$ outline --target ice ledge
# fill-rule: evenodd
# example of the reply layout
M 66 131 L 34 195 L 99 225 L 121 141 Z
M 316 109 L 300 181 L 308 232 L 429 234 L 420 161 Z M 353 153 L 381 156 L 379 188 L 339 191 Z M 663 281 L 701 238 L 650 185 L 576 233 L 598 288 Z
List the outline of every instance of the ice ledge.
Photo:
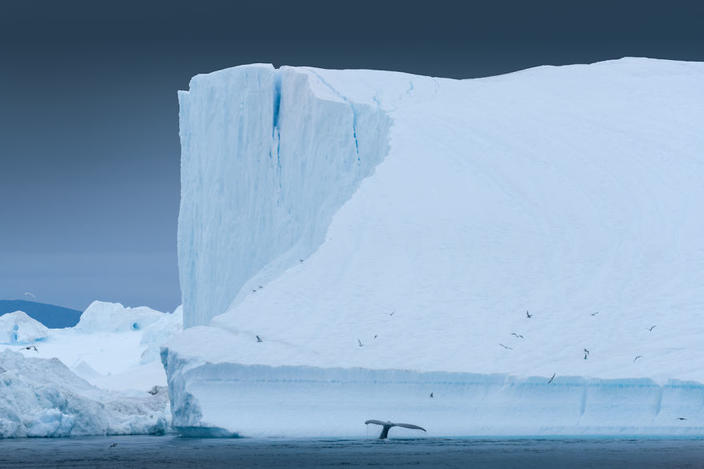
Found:
M 649 379 L 593 379 L 575 376 L 557 376 L 552 381 L 543 377 L 520 378 L 502 374 L 419 372 L 407 370 L 373 370 L 361 368 L 326 368 L 303 366 L 244 365 L 236 363 L 216 363 L 185 359 L 172 350 L 163 349 L 162 356 L 169 378 L 174 425 L 195 432 L 234 434 L 245 436 L 283 436 L 288 437 L 339 436 L 358 437 L 367 434 L 363 422 L 370 418 L 408 421 L 424 425 L 432 436 L 598 434 L 656 434 L 683 435 L 700 433 L 704 428 L 704 386 L 700 383 L 671 380 L 662 386 Z

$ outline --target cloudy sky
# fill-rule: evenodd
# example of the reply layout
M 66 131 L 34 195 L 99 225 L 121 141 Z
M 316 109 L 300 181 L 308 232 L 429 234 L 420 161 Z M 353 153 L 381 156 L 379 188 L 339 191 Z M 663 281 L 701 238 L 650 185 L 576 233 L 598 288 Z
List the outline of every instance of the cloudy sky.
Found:
M 28 290 L 44 301 L 82 309 L 94 298 L 170 310 L 180 303 L 176 251 L 176 230 L 179 196 L 179 158 L 177 89 L 185 89 L 192 75 L 250 62 L 342 68 L 373 68 L 466 79 L 504 73 L 537 65 L 581 63 L 628 56 L 642 56 L 686 60 L 704 60 L 704 1 L 575 2 L 559 1 L 383 1 L 257 1 L 177 0 L 158 2 L 125 0 L 117 2 L 9 0 L 0 3 L 0 299 L 19 298 Z

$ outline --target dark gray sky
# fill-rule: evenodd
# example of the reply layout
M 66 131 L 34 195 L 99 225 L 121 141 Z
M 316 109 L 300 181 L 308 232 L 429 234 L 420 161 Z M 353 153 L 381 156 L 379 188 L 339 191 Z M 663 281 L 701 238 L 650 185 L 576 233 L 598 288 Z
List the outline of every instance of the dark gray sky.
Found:
M 44 301 L 82 309 L 94 298 L 172 310 L 180 301 L 175 247 L 179 196 L 179 152 L 176 89 L 186 89 L 191 75 L 245 63 L 258 62 L 338 68 L 374 68 L 459 78 L 493 75 L 537 65 L 581 63 L 633 55 L 686 60 L 704 60 L 704 1 L 478 1 L 280 1 L 177 0 L 156 2 L 126 0 L 113 2 L 5 0 L 0 5 L 0 298 L 19 298 L 28 290 Z

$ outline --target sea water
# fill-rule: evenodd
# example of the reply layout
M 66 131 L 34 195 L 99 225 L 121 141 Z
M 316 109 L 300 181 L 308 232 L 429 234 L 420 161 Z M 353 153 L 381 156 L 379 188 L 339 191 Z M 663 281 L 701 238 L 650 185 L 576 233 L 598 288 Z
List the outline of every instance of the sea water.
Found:
M 170 467 L 258 467 L 262 468 L 305 467 L 321 468 L 344 467 L 407 467 L 538 468 L 637 468 L 704 467 L 704 439 L 614 438 L 593 437 L 522 439 L 504 438 L 491 439 L 479 438 L 431 438 L 378 440 L 312 439 L 291 440 L 265 439 L 199 439 L 170 436 L 126 436 L 58 439 L 14 439 L 0 440 L 0 467 Z

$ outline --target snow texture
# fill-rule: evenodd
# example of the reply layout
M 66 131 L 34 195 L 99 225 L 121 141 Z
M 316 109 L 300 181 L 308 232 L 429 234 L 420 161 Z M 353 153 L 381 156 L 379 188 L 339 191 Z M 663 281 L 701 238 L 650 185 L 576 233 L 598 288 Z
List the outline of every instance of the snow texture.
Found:
M 16 352 L 4 350 L 0 355 L 0 437 L 52 437 L 119 434 L 158 434 L 166 432 L 168 419 L 168 403 L 165 391 L 153 395 L 146 392 L 136 395 L 102 390 L 93 386 L 73 373 L 58 359 L 27 358 Z
M 18 345 L 29 344 L 46 339 L 49 329 L 39 322 L 31 318 L 25 313 L 21 311 L 16 311 L 0 316 L 0 344 L 5 344 Z
M 704 427 L 702 405 L 704 312 L 704 138 L 704 64 L 629 58 L 595 64 L 537 68 L 486 79 L 452 80 L 376 71 L 338 71 L 258 65 L 237 67 L 193 78 L 188 92 L 181 92 L 182 192 L 178 245 L 186 330 L 161 351 L 169 381 L 174 423 L 186 432 L 299 435 L 354 434 L 368 418 L 416 422 L 438 435 L 488 433 L 688 433 Z

